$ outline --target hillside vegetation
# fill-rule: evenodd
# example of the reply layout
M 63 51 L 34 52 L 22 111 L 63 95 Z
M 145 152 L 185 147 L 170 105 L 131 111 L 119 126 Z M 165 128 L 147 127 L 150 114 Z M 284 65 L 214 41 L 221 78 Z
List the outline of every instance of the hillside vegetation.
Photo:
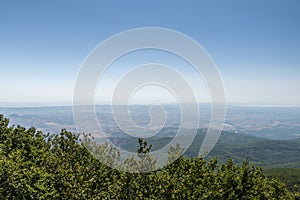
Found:
M 270 178 L 275 178 L 285 183 L 290 191 L 296 191 L 300 192 L 300 169 L 298 168 L 272 168 L 268 169 L 265 169 L 263 170 L 265 175 Z
M 63 129 L 59 135 L 45 134 L 33 128 L 26 129 L 20 126 L 8 126 L 9 120 L 0 114 L 0 199 L 225 199 L 299 199 L 299 194 L 289 192 L 284 184 L 279 181 L 266 178 L 261 169 L 257 168 L 246 161 L 241 164 L 236 164 L 231 160 L 219 165 L 216 159 L 206 161 L 201 158 L 189 158 L 181 157 L 163 169 L 146 173 L 126 173 L 112 169 L 103 164 L 90 154 L 80 141 L 78 136 Z M 138 152 L 147 155 L 151 148 L 140 138 Z M 175 147 L 170 147 L 170 160 L 181 150 Z M 148 157 L 140 156 L 141 162 L 135 162 L 131 159 L 123 161 L 129 163 L 154 163 L 143 159 Z M 144 166 L 136 165 L 137 170 Z
M 239 134 L 223 131 L 216 145 L 206 158 L 210 159 L 217 158 L 221 163 L 226 162 L 229 158 L 233 159 L 237 163 L 242 163 L 246 159 L 257 166 L 260 166 L 264 168 L 300 168 L 300 139 L 284 140 L 272 140 L 241 134 Z M 199 129 L 197 134 L 191 146 L 187 150 L 184 155 L 191 158 L 198 156 L 199 151 L 204 137 L 206 133 L 206 129 Z M 123 138 L 117 138 L 118 144 L 129 151 L 135 151 L 138 147 L 138 143 L 131 138 Z M 164 146 L 170 142 L 172 138 L 170 137 L 151 137 L 147 139 L 149 143 L 153 144 L 155 150 Z M 189 134 L 188 130 L 185 134 Z M 182 140 L 187 139 L 183 137 Z M 113 137 L 111 141 L 114 141 Z

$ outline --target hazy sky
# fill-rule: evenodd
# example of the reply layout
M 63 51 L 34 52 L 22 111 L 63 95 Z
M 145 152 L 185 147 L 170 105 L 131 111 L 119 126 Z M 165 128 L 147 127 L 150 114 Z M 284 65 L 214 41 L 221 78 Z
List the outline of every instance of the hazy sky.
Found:
M 161 1 L 157 0 L 147 1 L 69 1 L 27 1 L 1 0 L 0 5 L 0 102 L 71 102 L 74 84 L 81 64 L 91 50 L 101 42 L 112 35 L 128 29 L 143 27 L 162 27 L 177 30 L 193 38 L 206 49 L 216 64 L 223 78 L 227 103 L 300 105 L 300 1 L 295 0 L 279 1 L 272 0 L 218 1 L 211 0 L 205 1 Z M 178 61 L 177 68 L 187 74 L 188 79 L 193 80 L 193 72 L 185 69 L 186 65 L 180 65 Z M 113 69 L 104 82 L 112 81 L 118 71 Z M 151 99 L 151 92 L 156 88 L 148 88 L 147 93 Z M 104 90 L 111 91 L 109 87 L 103 86 Z M 200 101 L 207 101 L 204 94 Z M 97 95 L 105 100 L 105 96 Z M 156 99 L 155 94 L 152 98 Z

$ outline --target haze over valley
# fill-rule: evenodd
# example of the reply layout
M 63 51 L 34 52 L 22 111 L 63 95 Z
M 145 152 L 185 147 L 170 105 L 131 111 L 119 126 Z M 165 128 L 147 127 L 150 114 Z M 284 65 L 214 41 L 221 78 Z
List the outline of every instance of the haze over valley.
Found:
M 290 139 L 295 139 L 300 137 L 300 107 L 268 107 L 238 106 L 228 105 L 226 112 L 226 116 L 223 130 L 230 132 L 244 134 L 269 139 L 283 140 Z M 10 118 L 10 123 L 27 127 L 33 126 L 45 132 L 58 133 L 64 128 L 73 132 L 78 132 L 75 128 L 72 109 L 72 106 L 61 106 L 53 107 L 49 106 L 47 107 L 0 107 L 0 112 Z M 135 124 L 144 127 L 151 124 L 151 119 L 149 113 L 151 106 L 147 105 L 131 105 L 129 108 L 130 119 L 126 114 L 127 110 L 126 106 L 119 106 L 119 109 L 124 111 L 116 113 L 128 130 Z M 107 105 L 96 105 L 95 109 L 97 117 L 102 129 L 109 134 L 117 134 L 121 135 L 122 131 L 118 125 L 114 120 L 112 113 L 111 106 Z M 177 129 L 180 122 L 180 108 L 172 104 L 164 105 L 166 117 L 164 127 Z M 200 110 L 199 129 L 208 128 L 210 117 L 210 106 L 205 104 L 200 104 Z M 182 128 L 189 129 L 189 124 L 181 124 Z M 143 137 L 142 133 L 136 133 L 138 137 Z M 85 121 L 87 128 L 89 125 L 89 120 Z M 152 117 L 157 117 L 154 111 Z M 155 126 L 150 126 L 151 129 L 155 129 Z M 95 131 L 100 127 L 94 127 Z M 188 116 L 192 118 L 196 116 Z M 162 113 L 156 113 L 157 115 Z M 133 126 L 133 132 L 135 127 Z

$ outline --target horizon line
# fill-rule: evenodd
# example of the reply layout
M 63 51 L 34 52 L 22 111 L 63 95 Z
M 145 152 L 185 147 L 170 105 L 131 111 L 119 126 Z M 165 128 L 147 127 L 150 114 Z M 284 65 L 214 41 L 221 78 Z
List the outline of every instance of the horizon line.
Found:
M 71 107 L 75 106 L 72 103 L 68 102 L 51 102 L 53 103 L 47 102 L 0 102 L 0 107 L 5 108 L 13 107 L 18 108 L 24 108 L 29 107 L 27 108 L 34 107 Z M 279 108 L 279 107 L 286 108 L 300 107 L 300 105 L 280 104 L 268 104 L 264 103 L 260 104 L 254 103 L 253 104 L 247 103 L 236 103 L 228 102 L 230 103 L 225 103 L 225 106 L 248 107 L 262 107 L 270 108 L 274 107 Z M 159 104 L 157 103 L 144 103 L 124 104 L 115 104 L 115 106 L 124 106 L 128 105 L 133 106 L 137 106 L 141 105 L 148 106 L 157 104 L 158 105 L 177 105 L 177 103 L 169 102 L 163 102 Z M 109 103 L 96 103 L 91 106 L 110 106 L 113 104 Z M 211 102 L 197 102 L 196 104 L 204 105 L 207 104 L 211 104 Z M 190 102 L 186 102 L 188 103 L 182 103 L 185 104 L 194 104 Z M 89 105 L 79 105 L 77 106 L 87 106 Z

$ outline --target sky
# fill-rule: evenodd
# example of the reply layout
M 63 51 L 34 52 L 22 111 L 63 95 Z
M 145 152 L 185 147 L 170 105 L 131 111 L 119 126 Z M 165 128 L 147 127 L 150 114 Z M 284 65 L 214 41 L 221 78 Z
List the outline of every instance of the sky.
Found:
M 88 0 L 64 1 L 53 0 L 49 1 L 29 1 L 0 0 L 0 105 L 11 104 L 50 104 L 62 102 L 68 103 L 72 102 L 74 86 L 80 67 L 87 56 L 97 45 L 113 35 L 129 29 L 145 27 L 161 27 L 175 30 L 185 34 L 192 38 L 205 48 L 217 66 L 223 80 L 227 104 L 268 105 L 285 105 L 300 106 L 300 2 L 296 0 L 279 1 L 275 0 L 261 0 L 196 1 L 155 0 L 149 1 L 92 1 Z M 100 102 L 107 102 L 113 86 L 119 79 L 121 65 L 128 70 L 132 64 L 132 60 L 138 60 L 137 64 L 158 61 L 172 65 L 190 81 L 195 90 L 200 102 L 209 101 L 209 95 L 201 81 L 197 78 L 192 70 L 186 70 L 189 66 L 171 56 L 152 51 L 139 53 L 120 62 L 115 64 L 101 83 L 94 97 Z M 155 101 L 159 97 L 166 101 L 175 98 L 162 88 L 149 87 L 136 93 L 135 98 L 139 101 Z

